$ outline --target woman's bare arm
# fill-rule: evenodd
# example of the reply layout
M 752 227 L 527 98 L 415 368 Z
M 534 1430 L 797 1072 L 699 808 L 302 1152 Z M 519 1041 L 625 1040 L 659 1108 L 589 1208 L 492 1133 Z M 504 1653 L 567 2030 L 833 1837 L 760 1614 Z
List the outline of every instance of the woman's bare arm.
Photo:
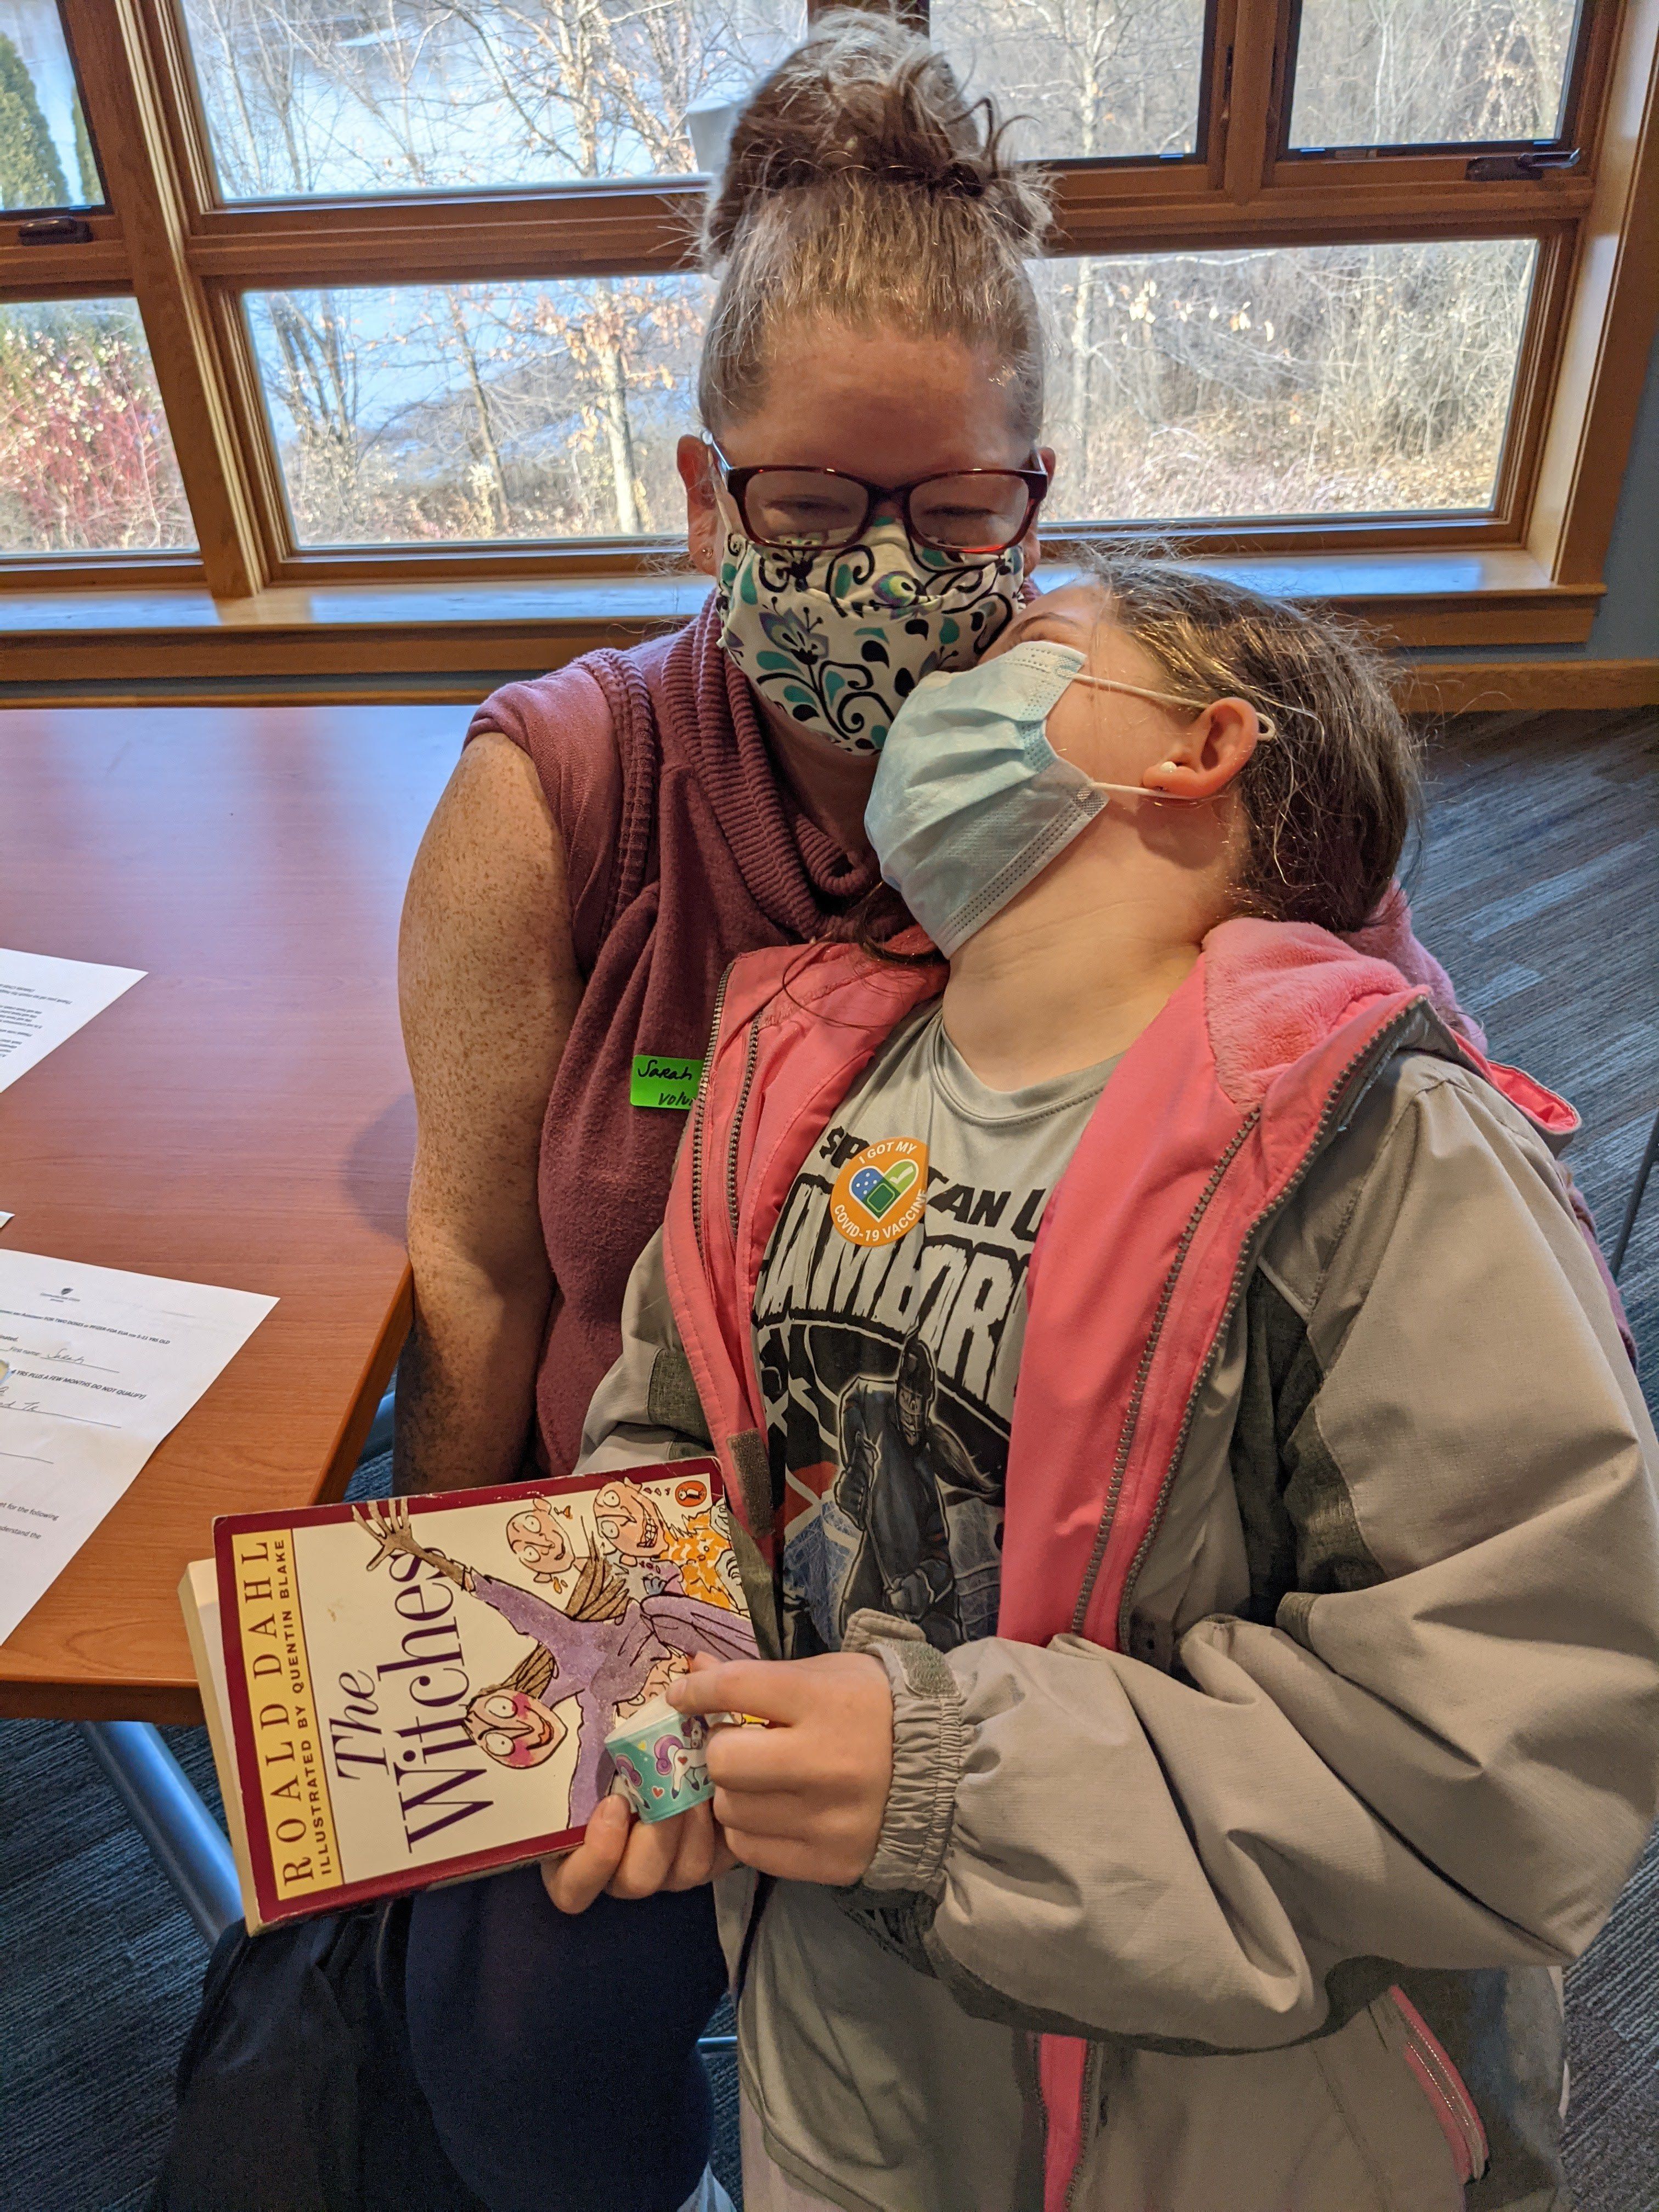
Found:
M 571 940 L 563 853 L 532 764 L 506 737 L 486 732 L 466 747 L 428 826 L 411 872 L 400 937 L 399 998 L 418 1120 L 407 1237 L 415 1285 L 415 1324 L 399 1369 L 395 1468 L 401 1492 L 488 1485 L 517 1478 L 533 1414 L 535 1373 L 553 1287 L 537 1208 L 538 1145 L 550 1088 L 581 989 Z

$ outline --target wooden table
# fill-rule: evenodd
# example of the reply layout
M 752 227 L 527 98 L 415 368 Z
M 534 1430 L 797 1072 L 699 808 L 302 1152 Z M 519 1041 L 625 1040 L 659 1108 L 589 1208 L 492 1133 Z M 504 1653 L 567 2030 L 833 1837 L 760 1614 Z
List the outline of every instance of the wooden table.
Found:
M 118 708 L 0 714 L 0 946 L 144 969 L 146 978 L 0 1096 L 0 1211 L 14 1211 L 0 1244 L 68 1259 L 276 1295 L 279 1304 L 146 1467 L 67 1570 L 0 1649 L 0 1715 L 185 1722 L 201 1717 L 175 1588 L 185 1563 L 209 1552 L 215 1515 L 337 1497 L 348 1479 L 407 1328 L 410 1289 L 402 1235 L 414 1119 L 394 1001 L 397 920 L 410 860 L 465 729 L 464 707 Z

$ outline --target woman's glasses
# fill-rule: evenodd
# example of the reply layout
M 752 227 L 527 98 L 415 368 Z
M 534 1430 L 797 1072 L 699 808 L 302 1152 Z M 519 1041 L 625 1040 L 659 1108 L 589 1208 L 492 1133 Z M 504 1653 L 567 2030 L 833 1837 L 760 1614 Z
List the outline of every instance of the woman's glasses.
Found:
M 833 469 L 771 466 L 733 467 L 706 431 L 704 438 L 751 541 L 764 547 L 798 553 L 832 550 L 850 544 L 862 534 L 876 506 L 892 502 L 914 546 L 958 555 L 994 556 L 1019 542 L 1028 532 L 1050 484 L 1044 470 L 975 469 L 924 477 L 905 485 L 875 484 Z

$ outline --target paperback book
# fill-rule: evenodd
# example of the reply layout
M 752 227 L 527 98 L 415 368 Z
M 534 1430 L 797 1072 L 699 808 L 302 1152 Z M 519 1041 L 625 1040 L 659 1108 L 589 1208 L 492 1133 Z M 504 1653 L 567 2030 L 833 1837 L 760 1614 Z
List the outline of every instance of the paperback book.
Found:
M 605 1738 L 651 1712 L 696 1651 L 731 1659 L 756 1654 L 716 1461 L 708 1458 L 537 1484 L 218 1519 L 214 1556 L 188 1567 L 179 1589 L 251 1930 L 381 1895 L 479 1875 L 569 1848 L 617 1777 Z

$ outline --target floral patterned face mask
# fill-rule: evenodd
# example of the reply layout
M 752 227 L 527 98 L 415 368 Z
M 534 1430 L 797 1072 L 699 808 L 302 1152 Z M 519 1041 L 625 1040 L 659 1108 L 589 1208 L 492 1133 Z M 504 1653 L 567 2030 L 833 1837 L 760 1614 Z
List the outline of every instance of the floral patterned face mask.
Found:
M 818 553 L 795 554 L 757 544 L 740 534 L 728 532 L 716 586 L 723 646 L 760 696 L 801 725 L 851 753 L 878 753 L 898 708 L 926 674 L 969 668 L 1000 635 L 1020 605 L 1025 566 L 1020 548 L 975 559 L 913 546 L 896 519 L 878 524 L 853 544 Z

